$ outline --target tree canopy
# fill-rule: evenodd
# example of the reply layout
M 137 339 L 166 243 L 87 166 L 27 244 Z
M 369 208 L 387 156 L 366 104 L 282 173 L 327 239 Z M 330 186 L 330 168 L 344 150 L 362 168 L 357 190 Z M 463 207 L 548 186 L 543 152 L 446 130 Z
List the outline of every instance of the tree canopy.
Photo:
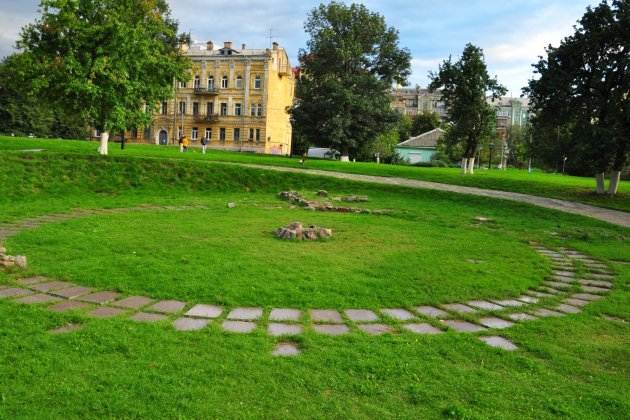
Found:
M 394 83 L 404 84 L 410 73 L 410 52 L 398 45 L 399 38 L 397 30 L 387 26 L 384 17 L 359 4 L 346 5 L 338 2 L 332 2 L 313 9 L 308 16 L 305 29 L 309 37 L 306 50 L 300 50 L 299 57 L 302 73 L 296 88 L 297 103 L 292 110 L 293 121 L 300 133 L 312 144 L 336 148 L 344 154 L 355 153 L 378 136 L 392 128 L 398 119 L 391 107 L 390 89 Z
M 185 80 L 190 61 L 180 52 L 178 45 L 177 24 L 170 16 L 170 10 L 165 0 L 42 0 L 40 6 L 41 15 L 37 21 L 23 28 L 18 46 L 33 57 L 39 76 L 32 82 L 41 93 L 58 100 L 62 106 L 79 114 L 88 123 L 106 134 L 100 153 L 107 154 L 107 132 L 148 124 L 154 111 L 155 104 L 170 97 L 172 93 L 174 79 Z
M 411 130 L 411 136 L 417 136 L 437 128 L 441 127 L 442 123 L 440 118 L 438 114 L 434 112 L 424 112 L 417 115 L 413 118 Z

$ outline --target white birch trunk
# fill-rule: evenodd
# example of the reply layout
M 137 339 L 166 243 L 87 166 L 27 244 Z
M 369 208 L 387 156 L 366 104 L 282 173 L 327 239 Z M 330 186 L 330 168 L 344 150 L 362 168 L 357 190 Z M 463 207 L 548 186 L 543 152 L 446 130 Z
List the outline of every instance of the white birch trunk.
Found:
M 468 159 L 468 171 L 470 174 L 474 174 L 474 171 L 475 157 L 472 157 Z
M 463 159 L 462 157 L 461 166 L 462 174 L 467 174 L 467 159 L 465 156 Z
M 599 194 L 604 194 L 605 192 L 605 175 L 603 172 L 601 173 L 596 174 L 596 193 Z
M 617 193 L 618 187 L 620 181 L 621 171 L 612 171 L 610 176 L 610 180 L 608 192 L 609 195 L 614 195 Z
M 100 144 L 98 150 L 101 155 L 108 155 L 108 146 L 109 132 L 105 131 L 101 133 L 100 142 Z

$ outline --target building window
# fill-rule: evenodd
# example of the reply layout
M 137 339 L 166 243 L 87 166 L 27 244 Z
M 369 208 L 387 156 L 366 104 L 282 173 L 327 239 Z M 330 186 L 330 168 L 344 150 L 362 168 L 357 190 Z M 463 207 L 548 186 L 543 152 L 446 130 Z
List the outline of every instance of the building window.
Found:
M 241 89 L 243 86 L 243 80 L 241 76 L 237 76 L 236 81 L 236 87 L 237 89 Z
M 221 105 L 220 112 L 221 116 L 227 116 L 227 103 L 221 103 Z
M 180 89 L 181 88 L 186 88 L 187 86 L 187 82 L 185 81 L 180 81 L 178 85 Z
M 185 114 L 186 112 L 186 102 L 184 101 L 180 101 L 179 104 L 179 113 L 181 114 Z
M 226 129 L 224 128 L 220 128 L 220 133 L 219 137 L 220 141 L 224 142 L 226 139 Z
M 160 106 L 160 114 L 163 115 L 167 115 L 168 111 L 168 103 L 165 101 L 163 101 Z
M 212 136 L 212 128 L 206 128 L 205 131 L 205 139 L 207 140 L 211 140 Z
M 240 141 L 240 128 L 234 128 L 234 132 L 233 133 L 234 141 Z
M 198 129 L 197 127 L 193 127 L 191 131 L 191 139 L 193 140 L 197 140 L 198 138 Z
M 258 104 L 257 111 L 257 116 L 262 116 L 263 114 L 263 106 L 262 104 Z
M 260 137 L 261 132 L 260 134 L 260 129 L 256 129 L 256 139 L 255 137 L 256 143 L 260 143 L 261 135 Z
M 199 76 L 195 76 L 193 84 L 193 87 L 196 89 L 200 88 L 200 78 Z
M 262 116 L 263 108 L 262 104 L 253 104 L 251 107 L 251 116 Z
M 221 81 L 221 88 L 226 89 L 228 88 L 228 77 L 224 75 Z
M 214 102 L 207 102 L 207 115 L 213 115 L 214 113 Z
M 180 127 L 178 127 L 178 139 L 183 137 L 183 129 L 180 125 Z
M 243 115 L 242 114 L 242 107 L 240 103 L 236 103 L 235 106 L 234 115 L 239 116 Z
M 207 83 L 208 89 L 214 89 L 214 78 L 213 76 L 209 76 L 208 79 L 208 85 Z
M 193 106 L 192 111 L 193 111 L 193 115 L 198 115 L 199 113 L 199 102 L 193 102 Z
M 249 135 L 248 139 L 251 141 L 255 140 L 254 139 L 254 130 L 255 129 L 251 128 L 249 130 Z
M 261 89 L 262 87 L 262 80 L 260 76 L 258 74 L 255 78 L 254 83 L 254 89 Z

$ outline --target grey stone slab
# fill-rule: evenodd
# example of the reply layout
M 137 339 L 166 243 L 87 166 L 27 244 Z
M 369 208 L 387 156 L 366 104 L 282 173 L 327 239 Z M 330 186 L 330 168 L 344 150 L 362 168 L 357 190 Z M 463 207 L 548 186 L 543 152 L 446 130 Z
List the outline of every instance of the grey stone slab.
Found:
M 202 319 L 185 317 L 181 317 L 173 322 L 173 325 L 176 331 L 195 331 L 200 330 L 204 328 L 211 322 L 207 319 Z
M 223 322 L 222 326 L 225 331 L 236 333 L 244 333 L 242 334 L 250 333 L 255 330 L 256 326 L 255 322 L 243 321 L 233 321 L 227 320 Z
M 80 324 L 73 323 L 69 323 L 60 327 L 49 330 L 49 333 L 54 335 L 65 334 L 75 332 L 80 330 L 83 326 Z
M 479 337 L 479 339 L 488 345 L 492 347 L 501 349 L 507 351 L 514 351 L 519 348 L 514 344 L 508 340 L 502 337 L 496 336 L 485 336 L 483 337 Z
M 153 323 L 165 320 L 167 319 L 167 316 L 159 314 L 154 313 L 138 312 L 130 317 L 130 319 L 138 322 Z
M 295 321 L 295 322 L 299 321 L 302 315 L 302 311 L 297 309 L 283 308 L 273 308 L 270 313 L 269 320 L 274 321 Z
M 140 309 L 150 304 L 155 301 L 150 298 L 143 296 L 130 296 L 117 301 L 111 303 L 111 306 L 127 309 Z
M 324 323 L 343 323 L 341 316 L 339 312 L 335 310 L 310 310 L 310 316 L 313 322 Z
M 223 308 L 219 306 L 202 304 L 198 304 L 191 308 L 185 315 L 189 317 L 212 319 L 217 318 L 223 313 Z
M 283 342 L 285 343 L 278 343 L 272 352 L 272 356 L 281 357 L 294 357 L 300 354 L 299 347 L 294 343 L 289 343 Z
M 531 291 L 524 292 L 528 295 L 538 298 L 550 298 L 555 297 L 555 295 L 548 293 L 538 291 L 534 290 L 529 290 Z
M 410 324 L 403 324 L 403 328 L 413 333 L 420 334 L 428 334 L 430 335 L 443 333 L 443 331 L 429 324 L 425 323 L 412 323 Z
M 378 317 L 373 311 L 364 309 L 349 309 L 345 311 L 345 315 L 351 320 L 355 322 L 373 322 L 378 320 Z
M 610 292 L 610 290 L 606 288 L 595 287 L 591 286 L 587 286 L 581 285 L 581 290 L 588 293 L 605 294 Z
M 414 318 L 415 315 L 408 311 L 404 309 L 398 308 L 389 308 L 387 309 L 381 309 L 381 313 L 393 319 L 400 321 L 406 321 Z
M 613 287 L 612 283 L 606 281 L 594 280 L 579 280 L 580 285 L 599 287 L 603 288 L 607 288 L 609 289 Z
M 47 308 L 54 312 L 65 312 L 70 311 L 81 310 L 92 307 L 89 304 L 82 302 L 71 300 L 67 300 L 58 303 Z
M 535 297 L 522 295 L 524 296 L 517 297 L 516 299 L 524 302 L 530 304 L 534 304 L 540 301 L 539 300 L 539 299 Z
M 442 320 L 442 322 L 450 328 L 455 330 L 459 332 L 477 332 L 482 331 L 486 329 L 485 327 L 461 320 Z
M 529 314 L 523 313 L 511 313 L 513 314 L 508 314 L 507 317 L 514 321 L 528 321 L 537 319 L 537 318 Z
M 51 280 L 45 277 L 41 276 L 34 276 L 36 277 L 22 278 L 17 280 L 16 283 L 23 286 L 27 286 L 37 284 L 39 283 L 50 282 Z
M 590 303 L 587 301 L 579 299 L 572 298 L 568 298 L 563 301 L 563 302 L 570 305 L 578 307 L 585 306 Z
M 370 324 L 362 324 L 358 325 L 358 328 L 365 333 L 371 335 L 380 335 L 393 332 L 393 329 L 389 325 L 376 323 L 372 323 Z
M 431 306 L 420 306 L 416 308 L 417 312 L 422 315 L 433 318 L 445 318 L 449 316 L 447 312 L 438 308 Z
M 467 305 L 476 308 L 486 311 L 497 311 L 505 309 L 501 306 L 487 301 L 479 300 L 473 300 L 467 302 Z
M 551 288 L 567 290 L 573 287 L 571 284 L 566 284 L 568 283 L 550 281 L 546 281 L 542 284 Z
M 347 334 L 349 332 L 349 328 L 345 325 L 339 324 L 317 324 L 312 326 L 316 333 L 325 335 L 336 336 Z
M 185 308 L 186 304 L 187 303 L 175 300 L 164 300 L 156 303 L 146 309 L 149 311 L 167 314 L 172 314 L 180 312 Z
M 577 307 L 567 304 L 563 303 L 555 307 L 554 310 L 562 312 L 569 314 L 576 314 L 581 312 L 581 309 Z
M 524 304 L 526 303 L 513 299 L 508 299 L 504 300 L 493 300 L 492 302 L 502 306 L 505 307 L 518 307 L 526 305 Z
M 573 278 L 575 277 L 575 273 L 574 271 L 562 270 L 554 270 L 552 274 L 556 276 L 566 277 Z
M 554 295 L 558 295 L 564 292 L 547 286 L 540 286 L 539 289 L 540 291 L 544 291 L 544 292 L 553 294 Z
M 27 296 L 15 300 L 15 302 L 26 304 L 42 304 L 53 303 L 61 301 L 60 298 L 45 294 L 35 294 Z
M 454 303 L 452 304 L 445 304 L 441 305 L 441 307 L 449 311 L 461 314 L 473 313 L 477 311 L 475 309 L 463 304 L 458 303 Z
M 589 293 L 578 293 L 570 296 L 570 298 L 591 301 L 595 301 L 603 299 L 603 296 L 591 294 Z
M 50 292 L 52 294 L 61 297 L 65 298 L 70 299 L 76 298 L 93 292 L 93 288 L 78 286 L 57 290 Z
M 559 317 L 564 315 L 565 314 L 555 311 L 544 308 L 540 308 L 533 311 L 532 314 L 538 317 Z
M 98 292 L 78 297 L 77 299 L 82 301 L 91 303 L 102 304 L 108 303 L 116 299 L 119 295 L 119 293 L 108 291 L 104 291 Z
M 575 283 L 575 278 L 571 277 L 566 277 L 555 275 L 551 277 L 551 281 L 555 281 L 569 284 L 574 283 Z
M 52 281 L 50 282 L 40 283 L 34 284 L 30 286 L 31 289 L 36 290 L 40 292 L 48 292 L 52 291 L 76 286 L 76 285 L 68 282 L 58 281 Z
M 267 330 L 268 334 L 272 336 L 299 335 L 303 333 L 303 326 L 294 324 L 274 323 L 269 323 Z
M 100 307 L 88 313 L 89 316 L 96 318 L 111 318 L 119 315 L 123 313 L 124 311 L 123 310 L 118 308 L 104 307 Z
M 492 317 L 484 317 L 479 320 L 480 324 L 486 327 L 494 329 L 503 329 L 508 328 L 514 325 L 512 322 L 504 320 L 500 318 Z
M 235 308 L 228 314 L 227 318 L 231 320 L 245 320 L 249 321 L 261 319 L 263 313 L 263 309 L 255 307 L 242 307 L 238 308 Z
M 12 298 L 25 296 L 33 294 L 34 293 L 30 290 L 19 288 L 8 288 L 0 290 L 0 299 L 8 298 Z

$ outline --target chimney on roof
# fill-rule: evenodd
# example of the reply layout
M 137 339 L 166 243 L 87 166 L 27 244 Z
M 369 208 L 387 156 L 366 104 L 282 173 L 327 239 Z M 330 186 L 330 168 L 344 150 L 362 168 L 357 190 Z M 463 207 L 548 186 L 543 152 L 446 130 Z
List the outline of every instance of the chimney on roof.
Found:
M 225 41 L 224 44 L 224 48 L 227 49 L 232 49 L 232 42 L 230 41 Z
M 274 50 L 278 50 L 279 44 L 277 42 L 273 42 L 272 45 L 272 49 Z
M 212 51 L 214 49 L 214 45 L 212 41 L 207 41 L 206 46 L 208 51 Z
M 240 49 L 245 50 L 246 49 L 246 45 L 244 42 L 242 45 L 242 48 Z

